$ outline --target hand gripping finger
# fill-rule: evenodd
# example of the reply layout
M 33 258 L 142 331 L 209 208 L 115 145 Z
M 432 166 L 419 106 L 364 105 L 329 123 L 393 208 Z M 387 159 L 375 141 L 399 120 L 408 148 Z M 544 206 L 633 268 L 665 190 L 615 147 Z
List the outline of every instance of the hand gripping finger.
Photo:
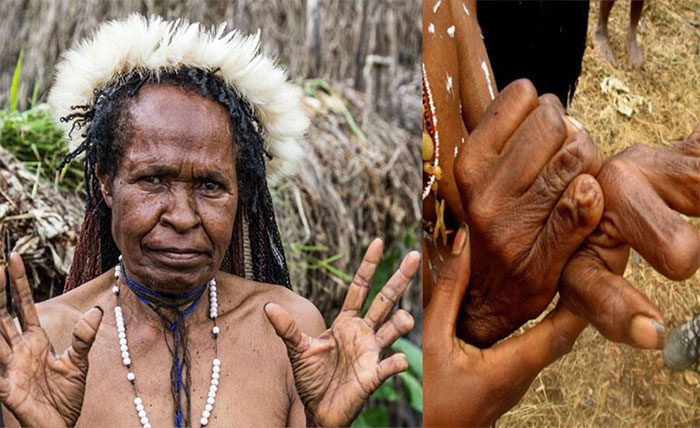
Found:
M 390 319 L 379 328 L 376 335 L 379 346 L 383 349 L 389 347 L 400 337 L 406 334 L 413 329 L 415 323 L 413 317 L 405 309 L 400 309 L 394 313 Z
M 377 238 L 369 246 L 360 265 L 350 285 L 340 312 L 351 311 L 354 316 L 362 309 L 370 287 L 377 266 L 381 259 L 383 248 L 383 243 L 381 239 Z
M 390 312 L 392 308 L 402 296 L 418 269 L 420 261 L 420 254 L 416 251 L 411 251 L 403 260 L 399 268 L 377 294 L 371 304 L 364 318 L 366 324 L 372 328 L 376 328 L 387 316 Z

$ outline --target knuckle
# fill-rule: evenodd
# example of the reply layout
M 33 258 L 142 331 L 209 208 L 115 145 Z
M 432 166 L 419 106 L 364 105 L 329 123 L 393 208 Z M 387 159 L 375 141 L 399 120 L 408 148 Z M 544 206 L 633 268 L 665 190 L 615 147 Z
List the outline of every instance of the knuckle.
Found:
M 530 80 L 522 78 L 524 79 L 519 79 L 513 82 L 506 87 L 503 92 L 505 93 L 506 91 L 515 97 L 524 101 L 532 103 L 538 102 L 537 91 L 533 83 Z

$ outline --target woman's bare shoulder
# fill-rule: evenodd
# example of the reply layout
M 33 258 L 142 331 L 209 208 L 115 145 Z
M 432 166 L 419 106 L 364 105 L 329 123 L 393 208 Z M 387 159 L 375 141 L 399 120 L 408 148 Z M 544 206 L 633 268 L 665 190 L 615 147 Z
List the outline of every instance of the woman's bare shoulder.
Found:
M 326 329 L 325 323 L 319 311 L 312 302 L 296 293 L 290 289 L 280 285 L 258 282 L 227 274 L 223 274 L 221 278 L 224 284 L 228 286 L 230 290 L 235 290 L 236 295 L 235 299 L 242 303 L 252 304 L 260 307 L 261 312 L 264 305 L 269 302 L 277 303 L 286 309 L 299 325 L 303 332 L 312 335 L 318 335 Z

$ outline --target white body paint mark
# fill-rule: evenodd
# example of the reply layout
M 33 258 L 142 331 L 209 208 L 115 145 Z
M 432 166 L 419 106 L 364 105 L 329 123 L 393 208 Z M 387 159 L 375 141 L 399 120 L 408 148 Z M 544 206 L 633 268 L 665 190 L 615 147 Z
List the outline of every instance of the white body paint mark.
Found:
M 465 12 L 467 16 L 470 16 L 470 13 L 466 5 L 464 4 L 462 4 L 464 12 Z
M 438 0 L 434 5 L 433 7 L 433 11 L 435 14 L 438 10 L 442 2 L 442 0 Z
M 462 136 L 461 141 L 462 146 L 465 142 L 465 140 Z
M 488 67 L 485 61 L 482 61 L 481 66 L 482 69 L 484 73 L 488 88 L 491 99 L 493 100 L 495 97 L 493 88 Z
M 446 73 L 447 78 L 446 83 L 446 89 L 448 93 L 452 93 L 453 83 L 452 75 L 451 77 L 448 73 L 447 75 Z
M 456 158 L 458 156 L 459 148 L 460 147 L 456 146 L 454 148 L 454 157 Z
M 454 25 L 448 27 L 447 32 L 449 36 L 449 37 L 454 38 L 455 36 L 455 30 L 456 30 Z
M 428 32 L 432 34 L 436 33 L 435 32 L 435 27 L 433 23 L 431 21 L 428 26 Z

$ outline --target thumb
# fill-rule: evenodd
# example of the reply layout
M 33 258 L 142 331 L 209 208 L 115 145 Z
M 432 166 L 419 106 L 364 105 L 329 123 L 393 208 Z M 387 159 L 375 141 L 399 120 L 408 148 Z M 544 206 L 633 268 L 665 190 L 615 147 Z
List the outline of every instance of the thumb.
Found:
M 101 307 L 97 306 L 86 312 L 76 324 L 73 331 L 72 345 L 68 352 L 69 357 L 73 363 L 78 367 L 83 368 L 87 367 L 88 355 L 93 344 L 104 313 Z
M 308 346 L 308 336 L 303 334 L 290 314 L 280 305 L 273 303 L 266 303 L 263 308 L 266 316 L 276 333 L 285 343 L 290 353 L 302 353 Z

